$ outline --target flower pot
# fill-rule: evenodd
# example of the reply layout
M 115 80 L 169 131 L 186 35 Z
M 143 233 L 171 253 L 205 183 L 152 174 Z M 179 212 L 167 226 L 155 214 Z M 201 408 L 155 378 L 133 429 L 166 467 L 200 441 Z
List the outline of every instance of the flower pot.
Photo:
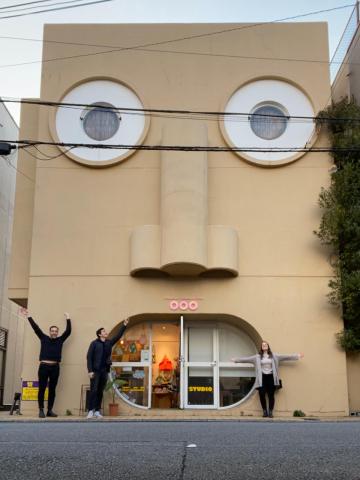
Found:
M 115 403 L 110 403 L 109 406 L 109 415 L 112 416 L 118 416 L 119 412 L 119 405 Z

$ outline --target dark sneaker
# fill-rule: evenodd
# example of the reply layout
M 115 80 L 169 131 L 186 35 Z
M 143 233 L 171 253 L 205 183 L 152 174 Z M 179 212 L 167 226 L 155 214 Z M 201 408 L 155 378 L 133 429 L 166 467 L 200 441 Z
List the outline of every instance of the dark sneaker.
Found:
M 40 409 L 39 412 L 39 418 L 45 418 L 45 414 L 43 409 Z
M 263 416 L 264 418 L 269 416 L 267 410 L 264 409 L 263 412 Z
M 59 416 L 52 411 L 48 411 L 47 413 L 47 417 L 50 417 L 55 418 Z
M 270 409 L 269 414 L 269 418 L 273 418 L 273 413 Z

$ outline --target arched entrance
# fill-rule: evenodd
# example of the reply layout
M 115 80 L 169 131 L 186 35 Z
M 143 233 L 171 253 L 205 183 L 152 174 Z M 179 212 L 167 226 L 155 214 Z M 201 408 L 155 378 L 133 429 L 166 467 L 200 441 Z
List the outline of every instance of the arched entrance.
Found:
M 133 318 L 130 325 L 122 339 L 114 346 L 112 358 L 113 363 L 111 373 L 117 384 L 116 391 L 119 397 L 128 403 L 139 408 L 221 409 L 234 407 L 243 401 L 252 392 L 255 378 L 254 366 L 247 364 L 234 364 L 230 359 L 238 356 L 255 354 L 260 338 L 256 331 L 246 322 L 236 317 L 228 315 L 206 315 L 192 314 L 184 316 L 172 314 L 170 315 L 144 315 Z

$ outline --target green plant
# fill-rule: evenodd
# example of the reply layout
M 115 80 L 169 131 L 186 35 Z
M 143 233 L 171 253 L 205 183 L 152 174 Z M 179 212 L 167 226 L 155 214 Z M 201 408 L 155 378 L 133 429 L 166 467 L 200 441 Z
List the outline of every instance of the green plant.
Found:
M 73 415 L 71 410 L 67 409 L 66 408 L 66 413 L 65 411 L 66 416 L 72 416 Z
M 296 417 L 304 417 L 306 416 L 304 412 L 301 410 L 296 410 L 293 412 L 293 416 Z
M 128 383 L 124 380 L 123 380 L 115 378 L 109 378 L 105 387 L 105 391 L 111 391 L 112 397 L 112 401 L 113 405 L 115 402 L 115 398 L 116 392 L 115 388 L 121 388 L 124 384 Z
M 318 124 L 325 124 L 330 136 L 331 145 L 334 150 L 332 154 L 336 169 L 331 175 L 331 182 L 329 188 L 320 190 L 319 203 L 322 213 L 322 218 L 319 228 L 315 233 L 323 244 L 328 246 L 332 251 L 332 263 L 334 270 L 334 277 L 329 283 L 330 291 L 328 295 L 329 301 L 340 309 L 344 324 L 344 329 L 337 334 L 337 342 L 346 352 L 360 352 L 360 152 L 356 150 L 360 144 L 360 107 L 353 101 L 344 100 L 331 106 L 319 114 Z M 326 117 L 326 124 L 322 119 Z

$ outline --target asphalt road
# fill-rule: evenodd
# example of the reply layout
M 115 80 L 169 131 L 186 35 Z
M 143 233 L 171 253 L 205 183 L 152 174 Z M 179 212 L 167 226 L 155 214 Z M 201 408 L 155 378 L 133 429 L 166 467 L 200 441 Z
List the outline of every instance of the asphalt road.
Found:
M 225 479 L 247 480 L 287 479 L 296 480 L 333 479 L 360 480 L 360 422 L 341 422 L 325 423 L 314 421 L 300 422 L 113 422 L 91 421 L 87 423 L 52 423 L 44 421 L 39 423 L 0 423 L 0 480 L 55 480 L 79 479 L 83 480 L 146 479 L 156 480 Z

